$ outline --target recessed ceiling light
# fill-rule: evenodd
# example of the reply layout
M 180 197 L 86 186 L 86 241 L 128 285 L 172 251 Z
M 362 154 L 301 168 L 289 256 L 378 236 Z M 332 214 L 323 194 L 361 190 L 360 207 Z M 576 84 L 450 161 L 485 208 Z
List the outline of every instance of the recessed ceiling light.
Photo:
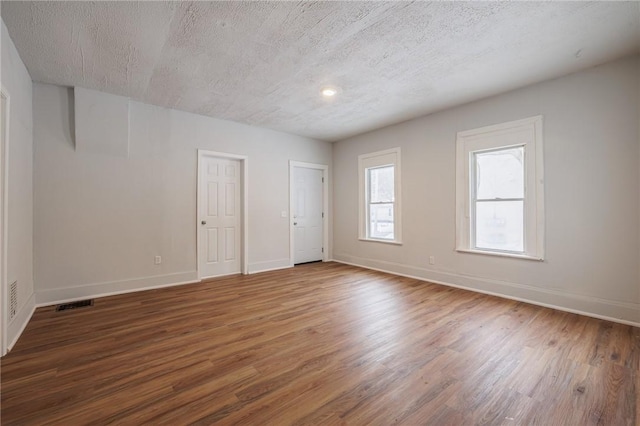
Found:
M 321 90 L 321 92 L 322 96 L 327 97 L 331 97 L 335 96 L 338 92 L 338 89 L 335 87 L 323 87 Z

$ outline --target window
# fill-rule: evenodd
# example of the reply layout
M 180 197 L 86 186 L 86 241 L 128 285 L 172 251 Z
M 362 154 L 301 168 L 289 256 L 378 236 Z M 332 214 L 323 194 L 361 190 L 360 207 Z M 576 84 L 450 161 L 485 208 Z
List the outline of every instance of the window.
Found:
M 392 149 L 359 156 L 360 206 L 360 239 L 393 243 L 401 243 L 400 212 L 400 148 Z
M 462 251 L 542 260 L 544 231 L 542 145 L 542 116 L 457 133 L 457 250 Z

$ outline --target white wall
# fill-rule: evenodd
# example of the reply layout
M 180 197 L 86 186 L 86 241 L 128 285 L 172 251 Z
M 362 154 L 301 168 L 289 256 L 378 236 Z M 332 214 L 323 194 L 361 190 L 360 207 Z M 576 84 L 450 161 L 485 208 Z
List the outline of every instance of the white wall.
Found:
M 339 142 L 334 145 L 334 256 L 337 260 L 542 303 L 638 323 L 640 319 L 640 233 L 640 132 L 638 124 L 640 113 L 640 58 L 633 57 L 406 122 Z M 455 251 L 455 144 L 456 132 L 538 115 L 544 115 L 544 148 L 546 224 L 546 258 L 544 262 L 459 253 Z M 397 146 L 402 148 L 402 197 L 404 245 L 396 246 L 358 240 L 358 220 L 357 155 Z M 436 256 L 436 265 L 429 265 L 428 256 Z
M 38 304 L 160 285 L 196 280 L 196 182 L 197 148 L 249 156 L 249 272 L 289 266 L 289 218 L 281 218 L 281 211 L 289 211 L 288 160 L 294 160 L 331 165 L 332 144 L 264 129 L 134 102 L 129 104 L 129 157 L 103 154 L 96 150 L 75 150 L 73 89 L 35 83 L 34 87 L 35 203 L 35 276 Z M 154 265 L 155 255 L 162 255 L 162 265 Z
M 7 223 L 8 227 L 7 266 L 7 286 L 11 283 L 18 281 L 18 310 L 16 316 L 8 323 L 7 340 L 10 348 L 16 340 L 32 315 L 35 304 L 34 293 L 32 245 L 33 237 L 33 141 L 32 84 L 30 76 L 13 43 L 3 21 L 1 27 L 1 84 L 9 96 L 8 175 L 7 185 L 8 193 L 8 212 Z

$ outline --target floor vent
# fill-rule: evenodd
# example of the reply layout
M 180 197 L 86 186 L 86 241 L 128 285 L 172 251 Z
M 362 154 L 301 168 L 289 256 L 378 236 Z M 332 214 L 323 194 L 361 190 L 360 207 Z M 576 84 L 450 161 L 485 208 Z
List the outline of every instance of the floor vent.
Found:
M 89 300 L 85 300 L 68 303 L 64 304 L 60 304 L 56 306 L 56 311 L 70 310 L 73 309 L 85 307 L 89 306 L 93 306 L 93 299 L 87 299 Z

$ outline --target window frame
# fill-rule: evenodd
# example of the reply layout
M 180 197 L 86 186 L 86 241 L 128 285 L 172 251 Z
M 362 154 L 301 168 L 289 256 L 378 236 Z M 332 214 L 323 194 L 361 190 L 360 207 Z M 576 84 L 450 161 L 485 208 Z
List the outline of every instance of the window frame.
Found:
M 544 260 L 544 197 L 542 115 L 461 132 L 457 133 L 456 149 L 456 251 L 461 252 L 527 259 L 540 261 Z M 524 146 L 524 179 L 525 183 L 523 212 L 524 218 L 524 252 L 517 252 L 479 248 L 475 246 L 475 189 L 475 153 L 487 152 L 511 148 Z
M 359 240 L 399 245 L 402 244 L 401 209 L 401 149 L 398 147 L 385 150 L 359 155 L 358 159 L 359 193 Z M 382 203 L 385 204 L 393 204 L 393 213 L 394 235 L 394 239 L 376 238 L 370 236 L 369 221 L 370 204 L 369 199 L 369 175 L 368 170 L 379 168 L 386 166 L 394 166 L 394 198 L 392 203 Z

